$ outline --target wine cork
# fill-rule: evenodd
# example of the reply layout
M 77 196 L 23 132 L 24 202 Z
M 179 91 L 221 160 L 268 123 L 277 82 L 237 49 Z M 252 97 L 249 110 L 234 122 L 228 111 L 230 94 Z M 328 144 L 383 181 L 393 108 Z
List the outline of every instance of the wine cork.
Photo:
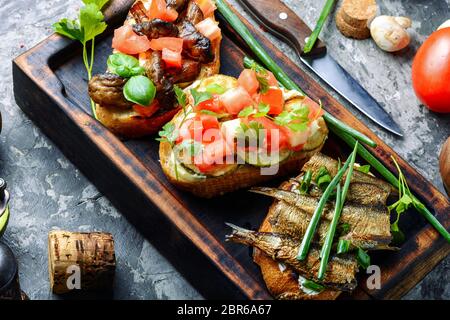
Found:
M 336 15 L 336 25 L 342 34 L 347 37 L 358 39 L 365 39 L 370 37 L 370 31 L 368 25 L 368 23 L 377 15 L 378 7 L 375 0 L 344 0 Z
M 343 10 L 339 9 L 336 15 L 336 25 L 340 32 L 345 36 L 351 38 L 358 39 L 363 40 L 361 39 L 366 39 L 370 37 L 370 32 L 369 28 L 366 27 L 362 28 L 357 28 L 349 24 L 343 19 L 342 15 L 342 11 Z

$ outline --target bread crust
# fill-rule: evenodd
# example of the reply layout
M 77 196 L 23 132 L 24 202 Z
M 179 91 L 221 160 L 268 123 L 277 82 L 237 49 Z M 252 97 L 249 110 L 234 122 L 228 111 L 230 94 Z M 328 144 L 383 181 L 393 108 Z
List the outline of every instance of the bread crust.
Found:
M 282 271 L 279 266 L 279 263 L 255 247 L 253 254 L 253 260 L 259 266 L 268 290 L 274 298 L 282 300 L 334 300 L 339 296 L 341 292 L 328 289 L 316 295 L 309 295 L 303 292 L 299 287 L 298 281 L 297 277 L 291 268 L 287 267 Z M 259 229 L 260 232 L 272 232 L 270 221 L 272 210 L 277 200 L 276 200 L 269 210 L 268 214 L 261 225 Z M 279 187 L 288 190 L 292 187 L 292 182 L 285 182 Z
M 137 138 L 154 134 L 158 132 L 161 126 L 161 122 L 163 124 L 171 120 L 178 111 L 178 109 L 172 110 L 160 116 L 164 121 L 162 122 L 157 120 L 155 116 L 148 118 L 140 115 L 132 109 L 124 109 L 107 106 L 102 106 L 96 103 L 96 109 L 97 119 L 105 126 L 115 134 L 124 138 Z M 212 41 L 212 46 L 214 54 L 214 60 L 210 63 L 202 65 L 200 72 L 197 78 L 192 82 L 177 84 L 182 88 L 186 87 L 195 81 L 201 79 L 217 74 L 220 68 L 220 47 L 222 36 Z M 125 23 L 129 23 L 131 15 L 129 14 L 125 22 Z M 215 16 L 213 14 L 211 17 L 216 22 Z

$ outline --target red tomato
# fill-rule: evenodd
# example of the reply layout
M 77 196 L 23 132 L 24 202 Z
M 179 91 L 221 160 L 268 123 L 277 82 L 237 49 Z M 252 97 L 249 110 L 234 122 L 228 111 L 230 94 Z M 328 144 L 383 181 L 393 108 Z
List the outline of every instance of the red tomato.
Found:
M 146 51 L 150 49 L 150 42 L 146 36 L 139 36 L 133 31 L 132 27 L 128 25 L 124 25 L 114 31 L 114 36 L 112 42 L 112 47 L 117 50 L 123 53 L 128 54 L 138 54 Z
M 182 59 L 181 52 L 172 51 L 172 50 L 165 48 L 162 51 L 162 59 L 165 63 L 168 68 L 181 68 L 182 66 Z
M 267 77 L 269 86 L 277 86 L 278 88 L 278 82 L 276 78 L 273 74 L 272 72 L 268 71 L 267 72 Z
M 219 114 L 224 112 L 223 108 L 220 103 L 219 100 L 219 96 L 212 97 L 214 98 L 202 102 L 195 107 L 197 111 L 204 110 L 208 110 Z
M 150 42 L 150 48 L 155 51 L 161 51 L 164 49 L 168 49 L 177 52 L 181 52 L 183 47 L 183 39 L 174 37 L 163 37 L 156 39 L 152 39 Z
M 227 156 L 232 154 L 232 149 L 228 146 L 226 142 L 223 138 L 220 138 L 208 144 L 204 144 L 203 152 L 194 158 L 194 162 L 199 171 L 203 173 L 207 173 L 219 168 L 224 165 L 225 165 Z
M 308 117 L 310 121 L 313 121 L 320 117 L 324 114 L 324 110 L 316 102 L 310 98 L 306 96 L 305 97 L 302 103 L 309 107 L 309 112 Z
M 221 35 L 221 31 L 217 24 L 214 22 L 212 18 L 207 18 L 202 21 L 195 26 L 199 32 L 212 41 L 220 37 Z
M 179 130 L 179 135 L 177 141 L 178 143 L 184 140 L 190 140 L 192 139 L 196 141 L 202 142 L 205 135 L 206 137 L 207 143 L 215 139 L 216 130 L 220 135 L 219 124 L 217 118 L 213 116 L 200 114 L 196 116 L 185 121 Z M 204 134 L 210 130 L 207 135 Z
M 259 97 L 259 102 L 261 102 L 269 105 L 270 109 L 269 114 L 273 115 L 277 115 L 281 113 L 283 110 L 284 104 L 283 93 L 281 89 L 269 89 L 265 94 L 261 93 Z
M 254 104 L 254 102 L 249 94 L 243 87 L 239 86 L 239 87 L 231 89 L 226 92 L 220 96 L 220 101 L 228 113 L 235 115 L 239 113 L 242 109 L 246 107 Z
M 244 88 L 245 88 L 247 92 L 251 95 L 254 95 L 257 91 L 259 87 L 259 83 L 256 76 L 256 72 L 254 70 L 248 69 L 244 69 L 241 73 L 238 79 L 238 84 Z
M 283 149 L 289 146 L 288 138 L 286 134 L 286 130 L 283 128 L 277 125 L 271 120 L 267 118 L 263 117 L 256 118 L 251 118 L 247 121 L 255 121 L 259 123 L 266 129 L 265 134 L 265 138 L 264 145 L 265 149 L 269 151 L 269 153 Z
M 214 3 L 210 0 L 194 0 L 194 1 L 203 13 L 204 17 L 208 17 L 211 16 L 216 9 L 216 7 Z
M 414 59 L 412 67 L 412 76 L 413 86 L 417 96 L 431 111 L 442 113 L 450 113 L 450 28 L 444 28 L 433 33 L 423 44 L 419 49 Z
M 165 0 L 152 0 L 148 15 L 152 19 L 160 19 L 165 21 L 172 22 L 176 20 L 178 16 L 178 14 L 175 10 L 171 8 L 167 8 Z
M 133 108 L 135 112 L 140 113 L 138 114 L 144 117 L 150 117 L 154 114 L 159 110 L 159 104 L 157 100 L 155 100 L 151 105 L 147 106 L 142 106 L 137 104 L 133 105 Z

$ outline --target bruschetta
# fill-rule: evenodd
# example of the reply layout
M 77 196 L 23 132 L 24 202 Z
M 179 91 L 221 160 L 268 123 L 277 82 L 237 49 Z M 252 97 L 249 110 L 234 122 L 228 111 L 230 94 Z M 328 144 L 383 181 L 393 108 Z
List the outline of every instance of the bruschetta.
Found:
M 328 129 L 322 117 L 323 110 L 301 93 L 281 88 L 272 73 L 259 67 L 245 69 L 237 79 L 229 76 L 217 75 L 195 82 L 177 96 L 184 108 L 161 130 L 160 159 L 163 172 L 174 185 L 201 197 L 209 198 L 239 189 L 249 187 L 274 178 L 291 174 L 299 169 L 311 156 L 320 151 L 327 137 Z
M 123 26 L 115 30 L 112 42 L 113 53 L 108 59 L 108 68 L 106 73 L 94 76 L 89 83 L 89 95 L 96 105 L 97 119 L 116 134 L 126 138 L 135 138 L 157 133 L 163 124 L 169 121 L 178 111 L 178 105 L 175 98 L 174 85 L 185 87 L 195 81 L 218 73 L 220 65 L 220 54 L 221 32 L 214 15 L 215 8 L 213 0 L 138 0 L 132 6 Z

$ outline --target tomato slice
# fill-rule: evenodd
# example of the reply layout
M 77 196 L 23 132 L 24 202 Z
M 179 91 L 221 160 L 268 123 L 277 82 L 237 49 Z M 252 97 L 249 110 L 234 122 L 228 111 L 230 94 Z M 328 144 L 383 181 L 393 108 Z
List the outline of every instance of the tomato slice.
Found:
M 194 1 L 203 13 L 204 17 L 208 17 L 211 16 L 216 9 L 216 7 L 212 0 L 194 0 Z
M 167 8 L 165 0 L 152 0 L 150 5 L 149 14 L 148 14 L 151 19 L 160 19 L 168 22 L 172 22 L 176 20 L 178 16 L 178 14 L 175 10 L 171 8 Z
M 181 52 L 183 48 L 183 39 L 174 37 L 163 37 L 156 39 L 152 39 L 150 42 L 150 48 L 155 51 L 161 51 L 164 49 L 168 49 L 172 51 L 179 52 Z
M 212 41 L 220 37 L 221 35 L 221 31 L 217 24 L 216 24 L 212 18 L 207 18 L 202 21 L 195 26 L 199 32 Z
M 242 109 L 246 107 L 255 104 L 248 92 L 243 87 L 239 86 L 239 87 L 231 89 L 226 92 L 220 96 L 220 103 L 223 105 L 227 112 L 233 115 L 237 115 Z
M 165 48 L 162 51 L 162 59 L 165 63 L 167 68 L 181 68 L 182 66 L 182 59 L 181 52 L 178 52 Z
M 179 130 L 179 135 L 177 141 L 178 143 L 185 140 L 194 140 L 200 142 L 204 141 L 209 142 L 214 141 L 219 135 L 220 137 L 219 123 L 217 118 L 213 116 L 202 114 L 194 116 L 196 117 L 187 120 L 183 123 Z
M 265 138 L 264 143 L 262 147 L 269 153 L 279 151 L 277 150 L 285 149 L 289 147 L 289 143 L 285 128 L 281 127 L 277 125 L 271 120 L 267 118 L 262 117 L 255 118 L 251 117 L 246 120 L 242 119 L 247 122 L 254 121 L 260 123 L 264 127 L 265 131 Z
M 281 89 L 274 89 L 270 88 L 266 93 L 261 93 L 259 97 L 259 102 L 261 102 L 269 105 L 270 109 L 269 114 L 273 115 L 277 115 L 281 113 L 283 110 L 284 104 L 283 93 Z
M 267 77 L 266 75 L 268 82 L 269 86 L 274 86 L 279 87 L 278 82 L 276 78 L 273 74 L 272 72 L 268 71 L 267 72 Z
M 241 73 L 238 79 L 238 81 L 239 85 L 246 89 L 246 90 L 250 95 L 254 95 L 257 91 L 259 87 L 260 86 L 256 76 L 256 72 L 254 70 L 250 69 L 244 69 Z
M 154 114 L 159 110 L 159 104 L 157 100 L 155 100 L 148 106 L 142 106 L 137 104 L 133 105 L 133 108 L 135 112 L 144 117 L 150 117 Z
M 133 31 L 132 27 L 128 25 L 124 25 L 114 31 L 114 36 L 112 42 L 112 47 L 117 50 L 123 53 L 128 54 L 138 54 L 146 51 L 150 49 L 150 42 L 146 36 L 139 36 Z
M 306 96 L 305 97 L 302 103 L 309 107 L 309 112 L 308 117 L 310 121 L 313 121 L 317 119 L 322 116 L 323 116 L 324 112 L 323 108 L 320 107 L 320 105 L 310 98 Z

